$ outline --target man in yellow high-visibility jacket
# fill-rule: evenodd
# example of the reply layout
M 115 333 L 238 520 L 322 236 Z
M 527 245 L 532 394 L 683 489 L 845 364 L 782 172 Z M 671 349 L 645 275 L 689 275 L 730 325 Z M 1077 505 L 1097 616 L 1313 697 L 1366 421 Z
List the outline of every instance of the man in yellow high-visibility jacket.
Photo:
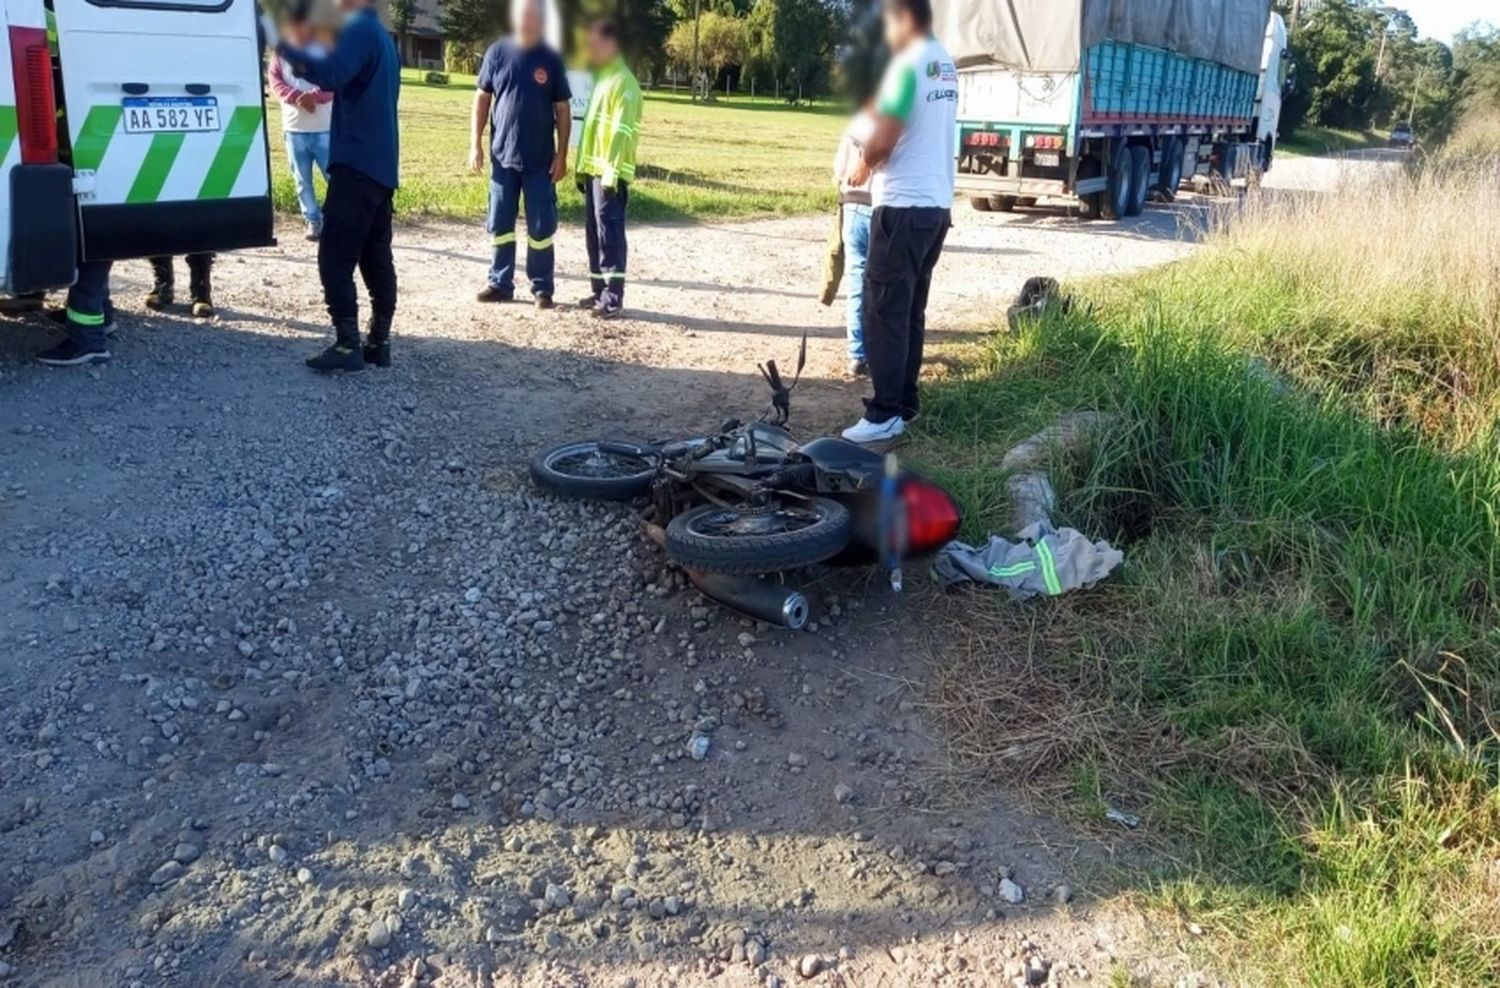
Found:
M 592 294 L 579 303 L 599 318 L 613 318 L 622 311 L 627 251 L 625 224 L 629 185 L 635 180 L 635 161 L 642 100 L 639 84 L 621 57 L 617 27 L 613 21 L 599 18 L 590 25 L 587 44 L 589 60 L 595 72 L 595 80 L 584 122 L 574 171 L 585 200 L 586 237 Z

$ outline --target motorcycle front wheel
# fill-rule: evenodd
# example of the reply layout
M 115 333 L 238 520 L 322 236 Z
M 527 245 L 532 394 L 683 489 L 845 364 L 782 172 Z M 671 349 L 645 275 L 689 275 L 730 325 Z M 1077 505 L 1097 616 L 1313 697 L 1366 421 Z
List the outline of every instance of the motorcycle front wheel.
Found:
M 537 485 L 566 496 L 602 500 L 630 500 L 648 493 L 657 469 L 654 458 L 622 448 L 617 444 L 594 441 L 579 441 L 561 445 L 537 454 L 530 463 L 530 475 Z
M 846 548 L 853 525 L 847 508 L 835 501 L 817 498 L 808 501 L 787 499 L 760 506 L 724 506 L 713 504 L 699 506 L 673 518 L 666 528 L 666 547 L 670 558 L 689 569 L 722 574 L 759 575 L 802 567 L 830 559 Z

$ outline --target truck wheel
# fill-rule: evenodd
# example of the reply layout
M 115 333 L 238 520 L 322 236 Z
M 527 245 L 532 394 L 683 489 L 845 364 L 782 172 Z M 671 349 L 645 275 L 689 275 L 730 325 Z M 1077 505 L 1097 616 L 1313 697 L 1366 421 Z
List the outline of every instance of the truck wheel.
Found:
M 1103 195 L 1101 214 L 1107 220 L 1116 221 L 1130 215 L 1129 210 L 1132 197 L 1132 155 L 1128 148 L 1121 147 L 1113 150 L 1110 156 L 1107 176 L 1108 185 Z
M 1151 152 L 1147 146 L 1137 145 L 1129 148 L 1130 174 L 1129 199 L 1125 216 L 1137 217 L 1143 213 L 1149 192 L 1150 184 Z
M 1165 201 L 1169 203 L 1175 201 L 1182 180 L 1184 148 L 1177 138 L 1169 138 L 1163 146 L 1157 190 Z
M 990 212 L 992 208 L 991 201 L 988 197 L 970 197 L 970 204 L 973 209 L 978 212 Z
M 991 206 L 996 210 L 1002 212 L 1009 213 L 1014 211 L 1017 205 L 1018 201 L 1017 197 L 1011 196 L 998 196 L 991 200 Z

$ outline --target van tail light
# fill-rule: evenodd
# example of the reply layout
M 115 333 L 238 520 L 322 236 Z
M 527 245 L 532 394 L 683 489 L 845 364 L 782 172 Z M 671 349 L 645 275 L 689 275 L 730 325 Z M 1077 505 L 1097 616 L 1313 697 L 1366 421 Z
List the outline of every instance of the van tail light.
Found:
M 962 519 L 957 503 L 946 490 L 920 477 L 910 475 L 904 479 L 900 492 L 905 514 L 906 551 L 909 555 L 918 556 L 933 552 L 952 541 L 958 534 Z
M 22 164 L 51 164 L 59 161 L 57 108 L 54 90 L 51 53 L 45 28 L 12 27 L 9 32 L 16 98 L 17 126 Z

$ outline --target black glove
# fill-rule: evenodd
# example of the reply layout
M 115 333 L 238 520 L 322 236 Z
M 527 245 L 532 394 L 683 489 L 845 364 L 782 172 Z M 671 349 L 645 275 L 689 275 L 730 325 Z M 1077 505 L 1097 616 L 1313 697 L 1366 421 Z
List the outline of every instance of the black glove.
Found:
M 603 196 L 606 200 L 612 200 L 617 195 L 617 190 L 615 186 L 610 186 L 606 185 L 602 186 Z

